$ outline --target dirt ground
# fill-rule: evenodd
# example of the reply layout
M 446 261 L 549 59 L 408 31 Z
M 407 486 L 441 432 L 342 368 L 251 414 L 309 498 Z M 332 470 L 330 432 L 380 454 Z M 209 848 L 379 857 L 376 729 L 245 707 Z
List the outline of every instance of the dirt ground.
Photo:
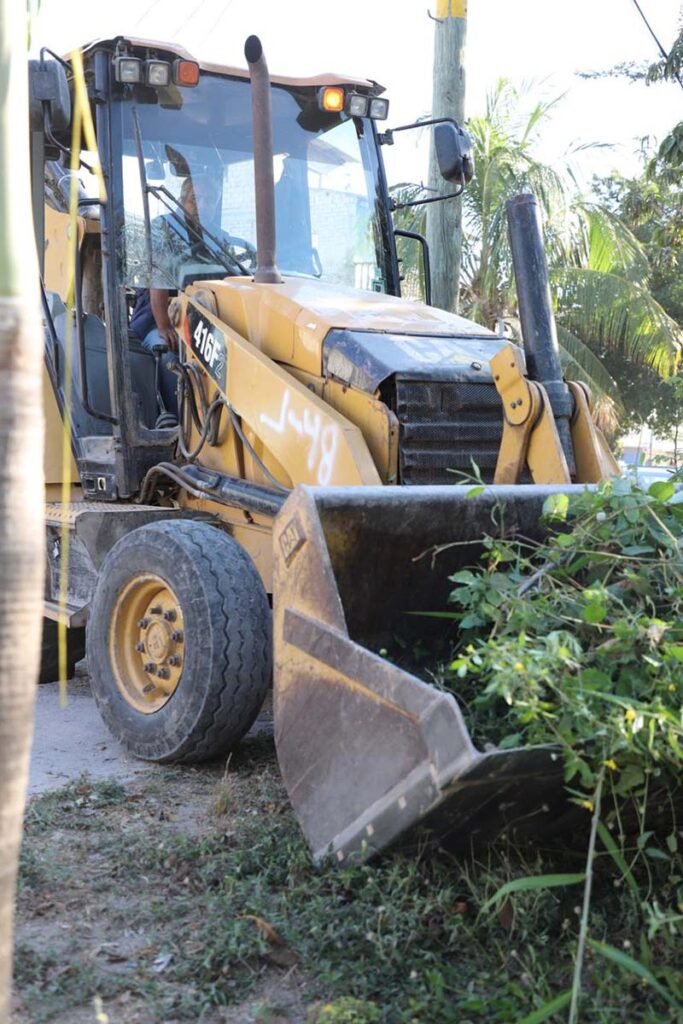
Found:
M 115 777 L 121 781 L 132 780 L 144 774 L 160 770 L 130 756 L 110 734 L 100 716 L 90 692 L 89 682 L 84 672 L 68 682 L 66 689 L 66 703 L 61 703 L 59 683 L 47 683 L 38 687 L 29 783 L 29 795 L 34 796 L 54 790 L 86 774 L 93 780 Z
M 250 807 L 254 772 L 276 791 L 279 784 L 272 749 L 272 722 L 267 711 L 261 715 L 232 772 L 225 762 L 182 770 L 147 765 L 130 758 L 101 723 L 85 676 L 79 675 L 67 685 L 67 706 L 62 708 L 57 683 L 39 687 L 16 930 L 15 983 L 12 1024 L 167 1024 L 194 1019 L 204 1024 L 301 1024 L 308 1019 L 304 980 L 293 957 L 269 947 L 249 965 L 248 998 L 238 998 L 245 978 L 235 982 L 235 1001 L 224 1007 L 204 1007 L 191 977 L 175 981 L 173 969 L 187 956 L 195 964 L 205 942 L 208 956 L 220 955 L 220 947 L 210 951 L 201 924 L 184 889 L 195 889 L 176 852 L 165 853 L 183 842 L 197 851 L 214 846 L 218 837 L 230 837 L 231 813 L 257 814 L 257 806 Z
M 497 846 L 460 857 L 431 847 L 418 834 L 414 851 L 390 851 L 365 865 L 315 867 L 282 785 L 267 711 L 231 757 L 199 767 L 147 767 L 129 759 L 101 725 L 84 677 L 69 683 L 67 711 L 60 710 L 57 687 L 41 687 L 18 889 L 13 1024 L 510 1024 L 514 1021 L 563 1021 L 572 983 L 581 913 L 581 891 L 574 882 L 586 863 L 586 836 L 578 831 L 555 845 L 513 842 L 505 836 Z M 662 930 L 643 946 L 642 913 L 604 855 L 594 869 L 590 937 L 614 951 L 611 959 L 586 949 L 581 1024 L 683 1024 L 683 982 L 677 933 Z M 668 860 L 648 863 L 648 878 L 664 907 L 673 907 L 677 891 L 668 887 Z M 568 884 L 539 891 L 537 878 L 569 878 Z M 630 958 L 642 946 L 658 973 Z

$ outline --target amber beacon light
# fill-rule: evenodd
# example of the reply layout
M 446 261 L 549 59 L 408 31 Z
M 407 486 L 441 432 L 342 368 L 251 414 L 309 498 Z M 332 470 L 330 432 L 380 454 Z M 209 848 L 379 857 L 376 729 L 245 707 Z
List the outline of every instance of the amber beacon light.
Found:
M 343 112 L 345 103 L 345 95 L 343 87 L 325 87 L 319 90 L 318 99 L 320 109 L 334 113 Z

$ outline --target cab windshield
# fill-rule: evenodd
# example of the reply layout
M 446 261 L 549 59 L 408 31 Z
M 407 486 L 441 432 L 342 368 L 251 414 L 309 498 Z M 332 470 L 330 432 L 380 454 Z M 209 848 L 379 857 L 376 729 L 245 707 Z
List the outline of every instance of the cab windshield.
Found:
M 181 252 L 184 279 L 253 271 L 256 229 L 250 83 L 205 73 L 196 88 L 155 90 L 144 86 L 127 87 L 121 102 L 123 225 L 117 246 L 127 287 L 137 288 L 153 284 L 145 228 L 141 161 L 147 185 L 152 244 L 162 237 Z M 314 88 L 292 89 L 276 86 L 272 90 L 273 132 L 277 245 L 277 264 L 284 274 L 318 277 L 326 282 L 379 291 L 387 290 L 389 257 L 385 244 L 386 232 L 378 190 L 379 175 L 370 122 L 319 111 Z M 202 230 L 200 239 L 186 221 L 188 178 L 194 185 L 197 214 Z M 180 287 L 184 280 L 168 281 L 168 287 Z

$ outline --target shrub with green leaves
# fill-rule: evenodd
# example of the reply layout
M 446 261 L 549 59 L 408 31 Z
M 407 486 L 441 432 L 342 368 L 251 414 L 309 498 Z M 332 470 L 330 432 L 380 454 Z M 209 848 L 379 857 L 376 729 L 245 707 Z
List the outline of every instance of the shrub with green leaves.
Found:
M 683 937 L 683 831 L 680 826 L 683 749 L 683 492 L 667 481 L 655 483 L 646 492 L 621 478 L 574 497 L 554 494 L 543 508 L 549 531 L 542 544 L 506 537 L 486 540 L 481 564 L 451 576 L 460 640 L 443 677 L 463 706 L 476 742 L 507 748 L 536 744 L 556 744 L 564 757 L 566 786 L 574 802 L 592 812 L 584 881 L 584 894 L 572 985 L 528 1019 L 541 1021 L 569 1004 L 569 1024 L 577 1024 L 585 956 L 597 954 L 663 996 L 675 1020 L 683 1020 L 683 990 L 680 973 L 666 966 L 666 959 Z M 609 859 L 613 887 L 627 886 L 628 898 L 607 912 L 609 881 L 600 870 L 603 891 L 591 893 L 593 871 L 600 857 Z M 519 889 L 557 882 L 558 875 L 517 879 L 498 890 L 495 900 Z M 628 928 L 634 936 L 628 943 L 641 952 L 637 959 L 606 940 Z M 590 938 L 602 914 L 603 939 Z
M 646 493 L 621 478 L 574 498 L 556 494 L 546 503 L 545 514 L 551 529 L 546 542 L 536 545 L 513 539 L 487 539 L 481 566 L 454 574 L 451 600 L 458 608 L 460 640 L 445 678 L 466 709 L 469 724 L 478 743 L 492 742 L 504 747 L 546 743 L 559 744 L 566 760 L 566 781 L 584 794 L 593 791 L 600 768 L 606 766 L 615 792 L 620 796 L 640 790 L 646 781 L 669 790 L 676 787 L 683 761 L 683 493 L 667 482 L 654 483 Z

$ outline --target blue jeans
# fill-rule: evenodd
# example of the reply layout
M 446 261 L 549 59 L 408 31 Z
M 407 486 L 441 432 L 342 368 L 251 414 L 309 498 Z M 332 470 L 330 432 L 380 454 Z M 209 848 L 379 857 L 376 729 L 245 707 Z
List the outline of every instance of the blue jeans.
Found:
M 157 328 L 153 328 L 145 337 L 141 343 L 145 349 L 156 356 L 155 349 L 161 346 L 164 350 L 160 357 L 159 378 L 159 390 L 167 411 L 177 416 L 178 409 L 176 391 L 177 377 L 168 367 L 175 359 L 174 355 L 168 350 L 168 346 Z

